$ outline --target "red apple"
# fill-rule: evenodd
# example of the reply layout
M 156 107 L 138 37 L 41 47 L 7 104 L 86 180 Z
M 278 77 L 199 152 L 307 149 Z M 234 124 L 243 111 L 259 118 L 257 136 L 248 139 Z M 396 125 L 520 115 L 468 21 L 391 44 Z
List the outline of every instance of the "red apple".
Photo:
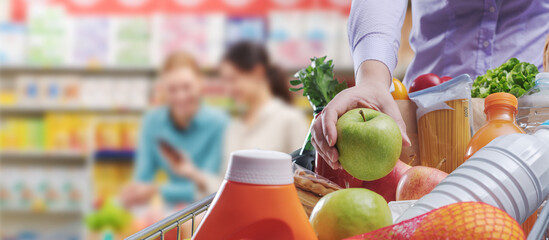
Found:
M 407 164 L 399 160 L 395 166 L 389 174 L 379 179 L 372 181 L 365 181 L 362 183 L 362 187 L 366 188 L 379 194 L 384 197 L 387 202 L 394 201 L 396 200 L 396 192 L 399 181 L 404 173 L 408 171 L 412 167 Z
M 440 78 L 441 82 L 442 83 L 443 83 L 452 79 L 452 77 L 448 76 L 444 76 Z
M 415 79 L 410 87 L 409 92 L 410 93 L 422 90 L 431 87 L 439 85 L 441 82 L 441 80 L 439 76 L 435 74 L 431 73 L 427 74 L 424 74 L 419 76 Z
M 396 191 L 396 201 L 405 200 L 416 200 L 431 192 L 448 174 L 442 171 L 435 168 L 428 167 L 422 166 L 414 166 L 404 173 L 399 182 Z

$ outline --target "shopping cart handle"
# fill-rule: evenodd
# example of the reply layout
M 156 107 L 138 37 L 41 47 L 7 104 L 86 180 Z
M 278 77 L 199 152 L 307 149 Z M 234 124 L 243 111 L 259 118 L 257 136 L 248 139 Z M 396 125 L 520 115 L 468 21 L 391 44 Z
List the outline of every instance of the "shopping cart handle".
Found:
M 192 234 L 194 234 L 194 217 L 199 214 L 207 210 L 212 201 L 215 196 L 215 193 L 201 200 L 191 204 L 184 209 L 179 211 L 160 221 L 155 223 L 144 229 L 126 238 L 126 240 L 143 240 L 156 239 L 160 237 L 160 239 L 165 239 L 162 235 L 176 227 L 178 228 L 185 222 L 189 220 L 193 220 L 192 227 Z

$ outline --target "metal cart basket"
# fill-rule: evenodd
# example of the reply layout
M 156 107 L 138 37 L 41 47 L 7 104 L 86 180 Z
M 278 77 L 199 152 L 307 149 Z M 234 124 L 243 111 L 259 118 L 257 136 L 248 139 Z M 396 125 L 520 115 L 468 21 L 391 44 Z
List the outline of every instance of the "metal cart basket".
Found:
M 148 240 L 159 239 L 164 240 L 164 234 L 172 229 L 177 228 L 177 239 L 180 240 L 180 229 L 182 224 L 188 221 L 192 221 L 191 228 L 191 234 L 194 234 L 195 216 L 207 210 L 211 204 L 215 194 L 211 195 L 190 205 L 184 209 L 175 213 L 172 215 L 128 237 L 127 240 Z M 528 240 L 536 240 L 545 239 L 549 240 L 549 208 L 547 203 L 538 215 L 538 218 L 531 231 L 527 239 Z
M 201 213 L 205 212 L 209 207 L 215 195 L 215 193 L 203 199 L 194 203 L 162 220 L 153 224 L 150 226 L 126 238 L 128 240 L 151 240 L 161 238 L 159 239 L 164 240 L 165 234 L 169 231 L 175 228 L 177 229 L 177 239 L 180 239 L 181 228 L 182 224 L 188 221 L 191 221 L 191 234 L 194 234 L 195 217 Z

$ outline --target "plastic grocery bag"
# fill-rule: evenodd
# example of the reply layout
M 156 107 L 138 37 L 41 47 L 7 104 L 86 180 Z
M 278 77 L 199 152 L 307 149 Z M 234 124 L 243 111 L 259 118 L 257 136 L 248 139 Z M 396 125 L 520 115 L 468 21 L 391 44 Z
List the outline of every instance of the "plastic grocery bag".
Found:
M 471 88 L 473 82 L 469 75 L 465 74 L 436 86 L 409 94 L 410 99 L 416 103 L 417 107 L 417 126 L 419 142 L 419 157 L 421 165 L 438 168 L 443 171 L 449 173 L 459 166 L 464 160 L 466 148 L 470 140 L 472 133 Z

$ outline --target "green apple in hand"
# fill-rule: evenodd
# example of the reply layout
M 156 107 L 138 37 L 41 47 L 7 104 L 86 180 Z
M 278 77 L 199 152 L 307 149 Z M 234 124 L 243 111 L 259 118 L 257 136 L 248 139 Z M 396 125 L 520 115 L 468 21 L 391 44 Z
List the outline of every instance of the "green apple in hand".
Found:
M 402 138 L 399 127 L 391 117 L 383 113 L 371 109 L 363 108 L 357 108 L 347 112 L 338 119 L 337 124 L 337 140 L 336 144 L 339 154 L 339 161 L 344 169 L 355 178 L 366 181 L 371 181 L 376 180 L 385 176 L 392 170 L 400 156 L 402 145 Z

